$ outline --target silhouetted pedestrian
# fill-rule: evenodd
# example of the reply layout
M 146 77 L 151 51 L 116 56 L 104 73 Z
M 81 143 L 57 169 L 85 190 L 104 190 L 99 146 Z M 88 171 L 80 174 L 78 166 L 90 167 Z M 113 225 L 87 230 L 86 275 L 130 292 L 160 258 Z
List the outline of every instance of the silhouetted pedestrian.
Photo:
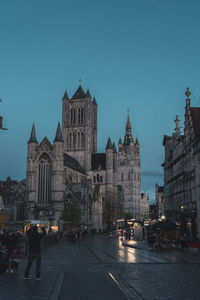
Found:
M 32 227 L 27 233 L 28 243 L 28 260 L 25 271 L 24 275 L 24 279 L 30 279 L 30 277 L 29 275 L 31 266 L 35 258 L 36 264 L 36 280 L 40 280 L 40 271 L 41 263 L 40 244 L 41 238 L 43 237 L 44 233 L 40 234 L 37 230 L 37 226 Z

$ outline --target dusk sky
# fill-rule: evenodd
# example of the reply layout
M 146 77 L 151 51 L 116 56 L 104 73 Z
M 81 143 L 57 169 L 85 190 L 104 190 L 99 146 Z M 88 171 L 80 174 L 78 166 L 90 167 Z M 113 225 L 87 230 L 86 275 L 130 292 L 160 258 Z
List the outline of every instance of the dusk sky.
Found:
M 130 109 L 133 137 L 138 136 L 141 154 L 142 190 L 150 194 L 151 203 L 155 197 L 154 193 L 155 183 L 163 184 L 163 171 L 161 165 L 164 159 L 164 149 L 162 145 L 164 134 L 172 135 L 175 127 L 175 115 L 179 115 L 182 133 L 184 126 L 185 91 L 188 85 L 191 90 L 191 106 L 200 106 L 200 17 L 200 1 L 176 1 L 148 0 L 144 1 L 128 0 L 18 0 L 0 1 L 0 100 L 0 114 L 4 119 L 4 126 L 9 130 L 0 132 L 0 179 L 5 180 L 9 175 L 13 179 L 22 180 L 26 175 L 27 144 L 33 121 L 35 124 L 38 143 L 46 136 L 53 142 L 58 122 L 61 118 L 62 98 L 66 89 L 70 98 L 78 87 L 81 78 L 84 91 L 88 88 L 98 103 L 98 152 L 104 152 L 108 136 L 117 144 L 120 136 L 124 137 L 128 109 Z

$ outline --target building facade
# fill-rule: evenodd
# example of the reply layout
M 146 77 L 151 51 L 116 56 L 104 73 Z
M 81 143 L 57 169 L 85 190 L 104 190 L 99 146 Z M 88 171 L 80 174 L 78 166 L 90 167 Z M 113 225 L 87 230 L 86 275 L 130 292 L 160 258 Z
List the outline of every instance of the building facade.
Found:
M 80 86 L 70 99 L 66 91 L 62 100 L 62 130 L 59 122 L 53 143 L 51 143 L 46 136 L 39 144 L 36 137 L 35 125 L 33 125 L 28 145 L 27 168 L 27 219 L 47 218 L 50 210 L 52 211 L 55 221 L 58 222 L 61 214 L 66 204 L 73 195 L 77 198 L 81 206 L 82 218 L 81 223 L 86 226 L 101 229 L 108 221 L 105 217 L 109 215 L 110 220 L 114 220 L 123 216 L 126 211 L 139 218 L 141 217 L 140 206 L 141 199 L 140 152 L 138 140 L 134 142 L 131 130 L 131 124 L 128 114 L 125 136 L 123 145 L 120 138 L 117 152 L 115 144 L 109 137 L 105 149 L 105 153 L 97 153 L 97 110 L 98 106 L 95 98 L 91 97 L 89 90 L 85 93 L 82 87 Z
M 149 217 L 149 195 L 144 194 L 146 193 L 141 193 L 141 214 L 143 219 L 148 219 Z
M 187 87 L 186 96 L 185 116 L 184 127 L 184 133 L 181 135 L 178 116 L 176 116 L 175 123 L 176 124 L 175 131 L 171 136 L 164 135 L 163 145 L 165 149 L 165 160 L 163 164 L 164 170 L 164 192 L 165 214 L 166 217 L 173 222 L 178 222 L 184 226 L 189 235 L 195 238 L 196 234 L 200 235 L 200 216 L 199 212 L 200 192 L 200 123 L 200 107 L 191 107 L 190 102 L 190 97 L 191 93 Z
M 8 216 L 8 220 L 7 224 L 10 228 L 17 229 L 22 229 L 24 220 L 24 215 L 26 208 L 26 204 L 25 200 L 26 196 L 26 181 L 25 179 L 20 181 L 16 180 L 12 180 L 9 176 L 5 181 L 0 181 L 0 209 Z
M 164 216 L 165 212 L 164 201 L 164 187 L 162 186 L 158 186 L 157 182 L 155 185 L 155 191 L 156 203 L 158 218 L 162 216 Z

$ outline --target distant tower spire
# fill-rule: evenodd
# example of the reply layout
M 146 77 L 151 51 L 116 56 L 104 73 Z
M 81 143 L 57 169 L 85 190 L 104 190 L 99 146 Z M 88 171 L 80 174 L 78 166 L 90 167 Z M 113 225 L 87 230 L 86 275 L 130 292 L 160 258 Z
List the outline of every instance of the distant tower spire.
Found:
M 28 142 L 28 144 L 31 143 L 39 143 L 37 141 L 35 128 L 35 124 L 33 122 L 31 133 L 30 138 Z
M 132 141 L 133 144 L 133 138 L 131 129 L 131 125 L 129 115 L 129 111 L 131 110 L 127 109 L 128 113 L 126 127 L 125 135 L 124 140 L 124 146 L 129 146 Z
M 175 123 L 176 127 L 175 126 L 175 131 L 177 135 L 180 135 L 180 129 L 179 124 L 180 122 L 178 118 L 178 115 L 176 115 Z
M 187 97 L 186 100 L 186 106 L 189 107 L 190 105 L 190 98 L 189 98 L 191 94 L 190 90 L 189 92 L 189 87 L 187 87 L 187 89 L 185 93 L 186 97 Z

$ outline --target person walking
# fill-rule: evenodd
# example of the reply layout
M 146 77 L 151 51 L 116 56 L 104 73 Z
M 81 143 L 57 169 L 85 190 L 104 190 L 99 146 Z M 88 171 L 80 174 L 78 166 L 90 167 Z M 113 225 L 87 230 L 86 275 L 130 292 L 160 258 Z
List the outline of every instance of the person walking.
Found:
M 43 232 L 42 234 L 38 233 L 37 228 L 37 226 L 33 226 L 27 233 L 28 243 L 28 261 L 26 266 L 24 275 L 24 279 L 30 279 L 30 274 L 29 276 L 31 266 L 34 260 L 36 261 L 36 280 L 40 280 L 40 273 L 41 263 L 40 244 L 41 239 L 43 236 Z

